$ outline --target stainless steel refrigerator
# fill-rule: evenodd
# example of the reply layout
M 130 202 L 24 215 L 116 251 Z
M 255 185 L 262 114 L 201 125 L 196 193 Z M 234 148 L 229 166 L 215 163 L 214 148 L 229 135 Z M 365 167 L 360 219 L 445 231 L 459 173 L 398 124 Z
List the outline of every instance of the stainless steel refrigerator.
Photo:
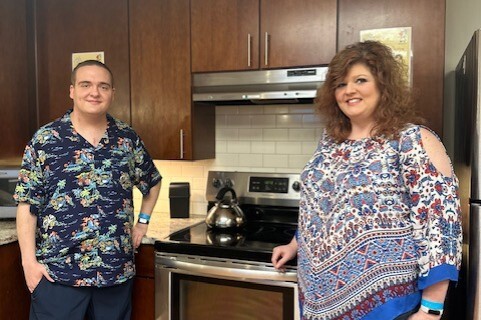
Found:
M 460 191 L 463 220 L 463 265 L 460 275 L 460 280 L 453 292 L 448 298 L 455 302 L 455 319 L 463 319 L 476 320 L 481 319 L 481 268 L 480 261 L 481 239 L 481 136 L 481 56 L 480 42 L 481 29 L 475 32 L 456 68 L 455 113 L 455 130 L 454 134 L 455 144 L 453 159 L 455 171 L 460 181 Z

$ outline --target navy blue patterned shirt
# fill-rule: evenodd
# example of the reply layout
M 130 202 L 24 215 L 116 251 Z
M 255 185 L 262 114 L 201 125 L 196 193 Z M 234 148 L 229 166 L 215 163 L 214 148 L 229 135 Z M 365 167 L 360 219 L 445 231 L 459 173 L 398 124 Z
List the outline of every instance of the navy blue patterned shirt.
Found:
M 45 265 L 51 277 L 59 283 L 75 286 L 92 286 L 103 287 L 119 284 L 135 276 L 134 256 L 131 233 L 134 222 L 133 197 L 133 186 L 137 187 L 143 195 L 148 194 L 150 189 L 160 181 L 161 177 L 139 136 L 127 125 L 107 114 L 108 128 L 97 146 L 93 146 L 74 130 L 70 117 L 71 109 L 64 116 L 40 128 L 26 147 L 14 197 L 17 202 L 25 202 L 30 204 L 30 211 L 37 216 L 36 255 L 39 262 Z

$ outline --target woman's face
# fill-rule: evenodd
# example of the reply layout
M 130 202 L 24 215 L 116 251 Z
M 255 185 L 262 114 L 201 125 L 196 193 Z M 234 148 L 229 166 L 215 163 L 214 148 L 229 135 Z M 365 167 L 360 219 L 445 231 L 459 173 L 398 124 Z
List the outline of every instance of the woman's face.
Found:
M 341 110 L 351 121 L 351 123 L 368 124 L 375 122 L 374 113 L 380 101 L 380 93 L 375 79 L 369 69 L 363 63 L 359 63 L 353 65 L 349 70 L 343 81 L 339 84 L 335 90 L 335 97 L 338 105 Z

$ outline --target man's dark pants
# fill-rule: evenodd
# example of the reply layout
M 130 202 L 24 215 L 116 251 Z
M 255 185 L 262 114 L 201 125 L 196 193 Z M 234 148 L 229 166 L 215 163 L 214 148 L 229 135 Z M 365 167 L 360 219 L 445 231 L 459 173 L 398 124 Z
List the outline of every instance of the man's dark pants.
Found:
M 130 320 L 132 304 L 131 303 L 133 280 L 129 280 L 119 285 L 101 288 L 95 287 L 74 287 L 50 282 L 43 277 L 31 296 L 30 320 L 82 320 L 86 319 L 93 320 Z

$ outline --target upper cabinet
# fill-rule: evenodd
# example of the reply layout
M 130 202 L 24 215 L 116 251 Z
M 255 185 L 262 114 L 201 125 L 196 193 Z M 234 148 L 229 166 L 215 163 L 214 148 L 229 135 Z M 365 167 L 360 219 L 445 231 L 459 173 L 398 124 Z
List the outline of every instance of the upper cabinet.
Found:
M 0 2 L 0 41 L 1 45 L 0 74 L 0 91 L 2 115 L 1 118 L 2 138 L 0 140 L 0 157 L 3 159 L 14 159 L 19 158 L 14 163 L 19 165 L 21 156 L 26 144 L 31 137 L 33 128 L 35 125 L 35 109 L 29 95 L 34 90 L 30 90 L 29 81 L 29 70 L 33 70 L 32 63 L 34 60 L 28 58 L 27 39 L 27 0 L 6 0 Z
M 115 90 L 115 99 L 108 113 L 130 124 L 129 60 L 128 37 L 128 5 L 127 0 L 90 0 L 63 2 L 55 0 L 35 0 L 36 15 L 35 19 L 36 23 L 37 78 L 37 88 L 39 125 L 45 124 L 64 114 L 68 109 L 72 108 L 72 101 L 69 96 L 70 74 L 72 67 L 71 53 L 103 51 L 105 56 L 105 62 L 113 72 Z
M 191 0 L 191 14 L 192 72 L 229 71 L 278 68 L 327 64 L 336 52 L 336 34 L 337 0 L 304 0 L 300 2 L 296 0 Z
M 131 102 L 132 126 L 142 138 L 152 157 L 156 159 L 194 159 L 213 158 L 215 154 L 215 106 L 193 106 L 191 96 L 189 0 L 136 0 L 130 2 L 130 40 Z

